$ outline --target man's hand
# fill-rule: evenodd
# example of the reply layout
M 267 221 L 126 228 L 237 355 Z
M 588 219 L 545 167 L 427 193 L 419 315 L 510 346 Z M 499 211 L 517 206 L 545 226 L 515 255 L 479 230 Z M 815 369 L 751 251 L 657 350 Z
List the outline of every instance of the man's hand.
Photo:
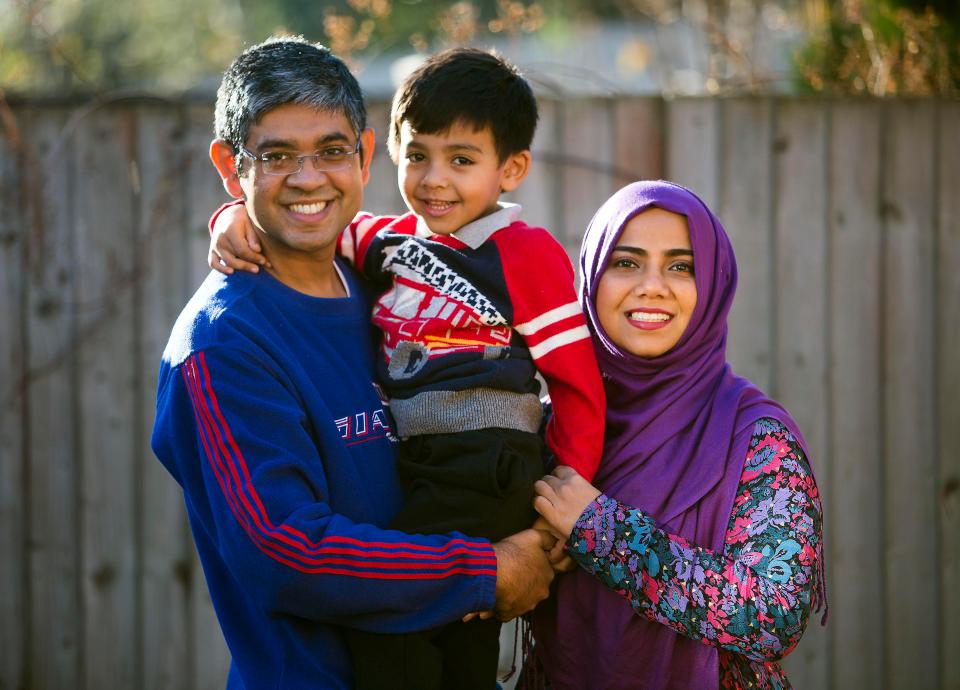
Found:
M 229 206 L 221 211 L 214 222 L 208 255 L 208 264 L 212 269 L 229 275 L 236 269 L 257 273 L 260 266 L 270 266 L 263 253 L 256 230 L 249 218 L 243 204 Z
M 548 542 L 552 544 L 548 552 L 548 558 L 553 568 L 556 573 L 562 573 L 569 572 L 575 569 L 576 565 L 565 549 L 565 541 L 558 538 L 553 532 L 548 522 L 541 516 L 533 523 L 533 528 L 549 535 L 544 538 L 544 544 Z
M 566 466 L 558 466 L 553 473 L 534 483 L 534 490 L 537 495 L 534 500 L 534 508 L 547 522 L 551 531 L 565 542 L 569 537 L 574 525 L 586 508 L 601 492 L 571 468 Z
M 549 595 L 549 586 L 555 574 L 548 557 L 548 550 L 554 544 L 550 536 L 533 529 L 527 529 L 493 544 L 497 560 L 496 603 L 492 614 L 502 621 L 508 621 L 529 611 Z M 480 616 L 489 617 L 489 613 Z

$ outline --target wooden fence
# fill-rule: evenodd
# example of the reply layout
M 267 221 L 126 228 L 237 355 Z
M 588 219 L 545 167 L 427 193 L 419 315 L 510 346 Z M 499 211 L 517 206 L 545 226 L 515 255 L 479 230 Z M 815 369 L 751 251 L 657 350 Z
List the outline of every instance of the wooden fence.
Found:
M 825 505 L 831 611 L 827 628 L 812 625 L 786 664 L 797 689 L 960 688 L 960 382 L 960 102 L 769 99 L 680 100 L 626 99 L 543 102 L 533 173 L 517 195 L 528 221 L 548 227 L 575 253 L 580 234 L 597 206 L 618 186 L 636 178 L 667 177 L 691 186 L 715 209 L 733 238 L 742 275 L 729 346 L 733 365 L 791 408 L 809 441 Z M 224 197 L 208 158 L 212 105 L 143 98 L 77 104 L 19 102 L 0 110 L 0 539 L 0 689 L 222 689 L 228 658 L 193 549 L 180 493 L 149 450 L 158 360 L 172 322 L 205 273 L 206 218 Z M 366 204 L 373 211 L 400 210 L 393 168 L 380 145 Z M 372 116 L 382 142 L 386 128 L 386 105 L 374 104 Z

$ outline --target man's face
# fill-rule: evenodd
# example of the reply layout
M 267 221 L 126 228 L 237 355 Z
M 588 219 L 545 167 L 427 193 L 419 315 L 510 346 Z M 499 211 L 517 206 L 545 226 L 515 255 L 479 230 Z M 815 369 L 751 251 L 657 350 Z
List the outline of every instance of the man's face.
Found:
M 273 261 L 292 254 L 333 254 L 337 237 L 361 208 L 364 186 L 368 180 L 373 136 L 372 131 L 366 130 L 361 134 L 364 162 L 355 154 L 342 170 L 317 171 L 311 159 L 304 160 L 300 171 L 287 175 L 266 174 L 259 163 L 241 155 L 239 179 L 249 216 L 260 231 L 266 254 Z M 324 112 L 302 104 L 285 104 L 270 111 L 250 128 L 245 146 L 253 155 L 276 154 L 309 155 L 337 146 L 353 150 L 357 139 L 345 114 Z

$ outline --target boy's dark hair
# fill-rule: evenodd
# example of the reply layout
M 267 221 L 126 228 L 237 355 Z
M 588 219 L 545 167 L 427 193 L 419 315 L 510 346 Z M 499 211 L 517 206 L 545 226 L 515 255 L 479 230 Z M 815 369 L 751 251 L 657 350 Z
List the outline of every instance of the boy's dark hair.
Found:
M 235 59 L 225 72 L 218 91 L 215 112 L 215 136 L 231 145 L 236 152 L 244 144 L 251 126 L 271 110 L 289 103 L 306 105 L 328 113 L 344 113 L 357 137 L 366 126 L 366 111 L 360 86 L 345 64 L 322 45 L 310 43 L 300 36 L 273 37 L 248 49 Z
M 393 99 L 388 147 L 395 163 L 399 155 L 400 128 L 407 121 L 416 132 L 431 134 L 445 131 L 458 122 L 473 126 L 477 130 L 487 127 L 491 129 L 500 163 L 509 156 L 531 147 L 538 116 L 536 100 L 530 86 L 515 66 L 495 54 L 471 48 L 452 48 L 431 56 L 404 80 Z

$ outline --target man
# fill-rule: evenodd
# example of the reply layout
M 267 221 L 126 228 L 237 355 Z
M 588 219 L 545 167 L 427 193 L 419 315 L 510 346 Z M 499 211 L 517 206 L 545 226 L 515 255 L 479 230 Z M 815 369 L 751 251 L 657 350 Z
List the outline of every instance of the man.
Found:
M 390 633 L 431 628 L 473 612 L 491 610 L 506 620 L 526 611 L 547 595 L 553 573 L 539 533 L 529 529 L 495 544 L 459 535 L 409 535 L 383 528 L 401 504 L 394 462 L 395 439 L 374 379 L 374 343 L 369 324 L 369 300 L 356 276 L 335 258 L 336 238 L 360 208 L 374 146 L 358 85 L 343 64 L 326 50 L 297 39 L 278 39 L 248 49 L 227 69 L 217 97 L 216 138 L 209 152 L 229 194 L 244 199 L 270 265 L 258 274 L 210 275 L 178 318 L 161 365 L 153 449 L 183 488 L 188 514 L 213 602 L 233 659 L 228 688 L 350 688 L 353 674 L 342 637 L 343 627 Z

